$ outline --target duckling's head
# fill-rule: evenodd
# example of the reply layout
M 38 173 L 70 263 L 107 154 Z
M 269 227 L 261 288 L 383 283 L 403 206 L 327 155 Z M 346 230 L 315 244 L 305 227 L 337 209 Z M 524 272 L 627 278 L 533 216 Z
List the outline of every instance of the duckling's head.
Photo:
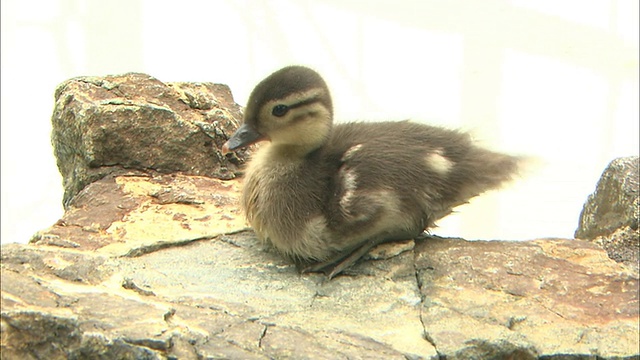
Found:
M 333 115 L 332 102 L 327 85 L 318 73 L 311 69 L 300 66 L 290 66 L 279 70 L 267 77 L 256 86 L 250 96 L 244 114 L 244 123 L 223 146 L 223 153 L 247 146 L 262 140 L 269 140 L 275 146 L 282 146 L 293 149 L 303 155 L 316 149 L 324 144 L 331 130 Z

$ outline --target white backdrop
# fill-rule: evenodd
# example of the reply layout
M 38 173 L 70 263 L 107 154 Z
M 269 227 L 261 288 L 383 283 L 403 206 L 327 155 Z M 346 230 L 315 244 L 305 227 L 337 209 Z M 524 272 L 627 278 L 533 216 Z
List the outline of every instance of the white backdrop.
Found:
M 26 242 L 34 232 L 52 225 L 61 215 L 62 186 L 50 143 L 50 123 L 55 85 L 73 76 L 97 76 L 135 71 L 147 73 L 163 81 L 209 81 L 229 84 L 238 103 L 244 104 L 253 86 L 266 75 L 283 66 L 296 63 L 314 67 L 326 78 L 334 97 L 337 121 L 409 119 L 470 130 L 479 140 L 496 149 L 539 157 L 540 162 L 535 171 L 506 189 L 484 195 L 441 223 L 435 234 L 478 239 L 529 239 L 539 237 L 572 237 L 585 197 L 592 192 L 602 170 L 613 157 L 638 154 L 638 2 L 634 0 L 537 0 L 365 1 L 349 0 L 203 1 L 121 0 L 2 0 L 1 79 L 1 190 L 2 242 Z

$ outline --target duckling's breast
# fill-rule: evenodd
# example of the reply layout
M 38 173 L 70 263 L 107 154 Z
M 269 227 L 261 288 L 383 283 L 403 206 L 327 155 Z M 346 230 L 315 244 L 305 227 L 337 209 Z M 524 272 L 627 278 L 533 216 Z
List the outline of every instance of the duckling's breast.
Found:
M 281 252 L 292 258 L 308 260 L 315 260 L 328 257 L 333 251 L 327 247 L 329 236 L 327 222 L 322 212 L 327 186 L 325 177 L 318 173 L 319 169 L 310 161 L 282 161 L 270 157 L 262 150 L 255 154 L 246 171 L 242 201 L 244 210 L 249 222 L 260 239 L 272 245 Z

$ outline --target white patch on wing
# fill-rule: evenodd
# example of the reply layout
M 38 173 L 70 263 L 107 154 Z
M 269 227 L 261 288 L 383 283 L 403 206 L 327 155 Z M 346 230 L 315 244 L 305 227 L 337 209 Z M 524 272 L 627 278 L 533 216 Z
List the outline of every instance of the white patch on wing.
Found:
M 357 186 L 357 176 L 354 171 L 349 169 L 344 165 L 340 170 L 342 185 L 344 192 L 339 202 L 340 206 L 344 213 L 349 213 L 349 207 L 354 196 L 355 191 Z
M 453 162 L 443 155 L 443 149 L 437 149 L 425 157 L 426 164 L 433 170 L 441 175 L 446 175 L 450 171 L 454 164 Z
M 362 146 L 362 144 L 358 144 L 349 148 L 343 155 L 341 159 L 341 161 L 345 162 L 346 161 L 352 158 L 356 151 L 357 152 Z

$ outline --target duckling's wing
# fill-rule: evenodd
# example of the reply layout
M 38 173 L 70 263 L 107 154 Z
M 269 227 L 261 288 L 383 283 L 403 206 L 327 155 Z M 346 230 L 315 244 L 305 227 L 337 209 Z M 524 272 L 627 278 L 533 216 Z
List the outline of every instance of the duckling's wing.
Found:
M 337 237 L 336 248 L 344 249 L 333 258 L 312 267 L 311 271 L 330 270 L 330 277 L 335 275 L 356 261 L 372 247 L 383 242 L 415 238 L 426 228 L 432 226 L 436 220 L 449 214 L 454 207 L 466 202 L 471 198 L 508 180 L 517 170 L 519 158 L 490 151 L 474 145 L 467 133 L 408 122 L 391 122 L 387 123 L 357 123 L 337 125 L 325 150 L 334 168 L 328 210 L 329 225 Z
M 419 235 L 427 225 L 423 202 L 427 201 L 427 195 L 419 192 L 418 188 L 430 189 L 425 184 L 430 181 L 427 176 L 429 173 L 422 164 L 415 164 L 413 156 L 409 156 L 400 142 L 407 140 L 415 144 L 409 148 L 413 151 L 424 152 L 425 144 L 416 145 L 421 139 L 417 137 L 410 139 L 411 131 L 403 131 L 406 122 L 394 123 L 353 123 L 336 126 L 325 151 L 326 157 L 332 166 L 329 195 L 326 212 L 329 226 L 341 243 L 335 245 L 345 250 L 366 242 L 378 242 L 388 238 L 392 240 L 406 239 Z
M 337 145 L 347 143 L 348 147 L 341 148 L 341 165 L 338 175 L 339 193 L 349 199 L 383 190 L 391 191 L 401 202 L 407 213 L 423 212 L 429 223 L 448 214 L 453 207 L 465 203 L 471 198 L 499 186 L 512 178 L 518 171 L 523 159 L 519 157 L 496 152 L 480 147 L 473 142 L 468 133 L 406 121 L 400 122 L 362 123 L 347 124 L 338 126 L 331 140 Z M 356 204 L 356 201 L 342 201 L 348 204 Z
M 449 205 L 447 201 L 457 184 L 448 182 L 457 170 L 456 165 L 462 153 L 468 151 L 470 142 L 467 135 L 454 131 L 404 121 L 399 122 L 365 123 L 350 123 L 336 126 L 328 146 L 335 154 L 337 171 L 333 182 L 335 195 L 333 207 L 337 213 L 345 214 L 344 221 L 353 220 L 376 219 L 377 215 L 383 216 L 379 209 L 386 209 L 386 215 L 394 215 L 400 208 L 403 214 L 404 224 L 414 233 L 418 233 L 431 223 Z

